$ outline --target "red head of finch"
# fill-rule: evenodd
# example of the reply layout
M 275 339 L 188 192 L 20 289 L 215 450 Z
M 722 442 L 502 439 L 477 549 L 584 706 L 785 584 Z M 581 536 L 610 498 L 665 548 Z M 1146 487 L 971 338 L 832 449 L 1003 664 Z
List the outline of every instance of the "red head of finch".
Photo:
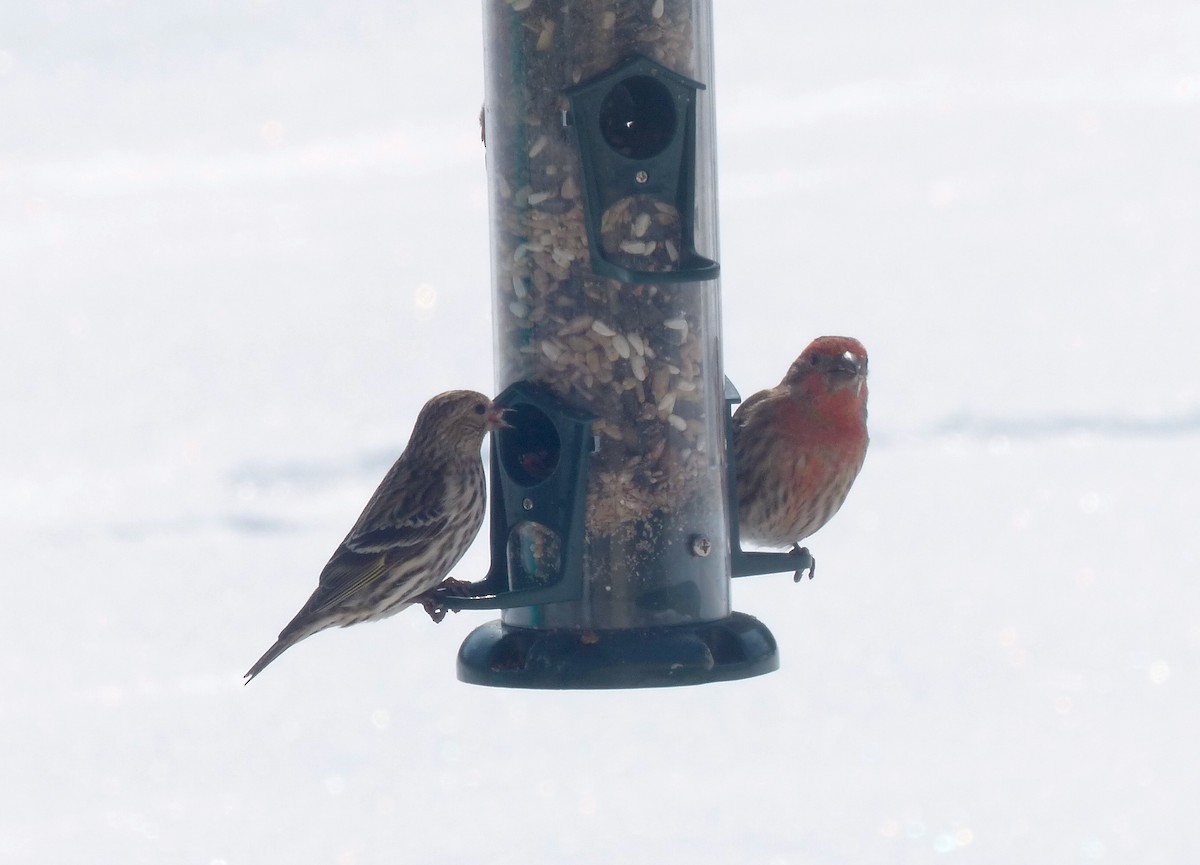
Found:
M 817 531 L 839 510 L 863 464 L 869 440 L 867 430 L 867 352 L 859 341 L 850 337 L 824 336 L 813 341 L 794 362 L 778 386 L 753 394 L 739 407 L 732 420 L 741 541 L 765 547 L 790 547 Z

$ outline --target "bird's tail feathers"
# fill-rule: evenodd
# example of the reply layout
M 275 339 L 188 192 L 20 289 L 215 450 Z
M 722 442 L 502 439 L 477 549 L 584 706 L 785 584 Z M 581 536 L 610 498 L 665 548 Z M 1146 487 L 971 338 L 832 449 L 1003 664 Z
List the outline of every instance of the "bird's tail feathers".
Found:
M 250 669 L 244 676 L 244 684 L 248 684 L 271 663 L 289 648 L 312 634 L 316 630 L 299 630 L 292 632 L 285 630 L 276 641 Z

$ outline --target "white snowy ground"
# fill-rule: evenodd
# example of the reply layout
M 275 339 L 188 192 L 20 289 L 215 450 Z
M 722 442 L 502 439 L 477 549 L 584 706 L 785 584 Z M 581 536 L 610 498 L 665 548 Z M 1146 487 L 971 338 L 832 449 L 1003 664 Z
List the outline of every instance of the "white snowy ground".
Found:
M 0 5 L 0 550 L 5 586 L 0 649 L 0 862 L 208 865 L 434 863 L 1179 863 L 1199 858 L 1200 584 L 1200 351 L 1200 6 L 1181 0 L 718 1 L 716 10 L 725 365 L 744 394 L 774 382 L 812 335 L 850 332 L 872 349 L 872 453 L 843 514 L 813 540 L 821 576 L 797 587 L 785 575 L 738 581 L 734 604 L 766 621 L 781 642 L 782 670 L 757 679 L 691 689 L 589 693 L 512 692 L 462 685 L 453 677 L 456 646 L 488 614 L 462 613 L 435 627 L 419 612 L 305 641 L 245 689 L 240 676 L 307 596 L 327 557 L 406 438 L 418 405 L 441 388 L 492 386 L 485 183 L 476 120 L 482 90 L 480 13 L 476 2 L 62 0 Z M 487 552 L 477 544 L 461 575 L 482 575 Z

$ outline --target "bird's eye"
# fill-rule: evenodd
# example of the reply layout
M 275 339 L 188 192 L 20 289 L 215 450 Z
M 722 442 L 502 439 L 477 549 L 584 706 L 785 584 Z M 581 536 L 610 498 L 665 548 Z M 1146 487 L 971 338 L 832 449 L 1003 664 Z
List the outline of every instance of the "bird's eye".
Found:
M 477 415 L 483 415 L 486 411 L 486 407 L 483 403 L 478 403 L 474 405 L 473 410 Z

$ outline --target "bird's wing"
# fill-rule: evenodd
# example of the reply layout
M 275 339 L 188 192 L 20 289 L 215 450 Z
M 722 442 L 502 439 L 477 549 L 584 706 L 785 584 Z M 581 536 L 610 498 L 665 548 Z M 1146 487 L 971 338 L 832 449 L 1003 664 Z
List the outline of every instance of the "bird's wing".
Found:
M 380 552 L 365 554 L 355 552 L 342 545 L 326 565 L 320 576 L 319 585 L 302 612 L 306 617 L 339 607 L 343 601 L 358 594 L 363 587 L 381 578 L 394 562 L 386 553 Z
M 416 548 L 431 541 L 444 531 L 450 520 L 447 508 L 447 488 L 444 471 L 435 466 L 423 466 L 421 471 L 405 471 L 402 458 L 380 485 L 342 545 L 355 553 L 385 553 L 394 551 L 403 554 L 404 548 Z
M 318 587 L 302 613 L 310 615 L 332 609 L 362 592 L 364 587 L 381 578 L 398 563 L 418 555 L 428 544 L 437 540 L 451 521 L 445 505 L 446 484 L 440 471 L 419 472 L 419 480 L 410 474 L 407 483 L 400 484 L 395 468 L 380 485 L 352 530 L 322 570 Z
M 418 547 L 434 539 L 444 531 L 449 522 L 449 516 L 440 506 L 432 506 L 422 511 L 410 514 L 404 521 L 370 527 L 353 534 L 345 540 L 344 545 L 347 549 L 357 553 L 384 553 Z
M 760 390 L 753 394 L 740 404 L 734 414 L 732 422 L 735 429 L 740 429 L 745 426 L 751 413 L 754 411 L 753 406 L 766 399 L 770 396 L 770 390 Z

